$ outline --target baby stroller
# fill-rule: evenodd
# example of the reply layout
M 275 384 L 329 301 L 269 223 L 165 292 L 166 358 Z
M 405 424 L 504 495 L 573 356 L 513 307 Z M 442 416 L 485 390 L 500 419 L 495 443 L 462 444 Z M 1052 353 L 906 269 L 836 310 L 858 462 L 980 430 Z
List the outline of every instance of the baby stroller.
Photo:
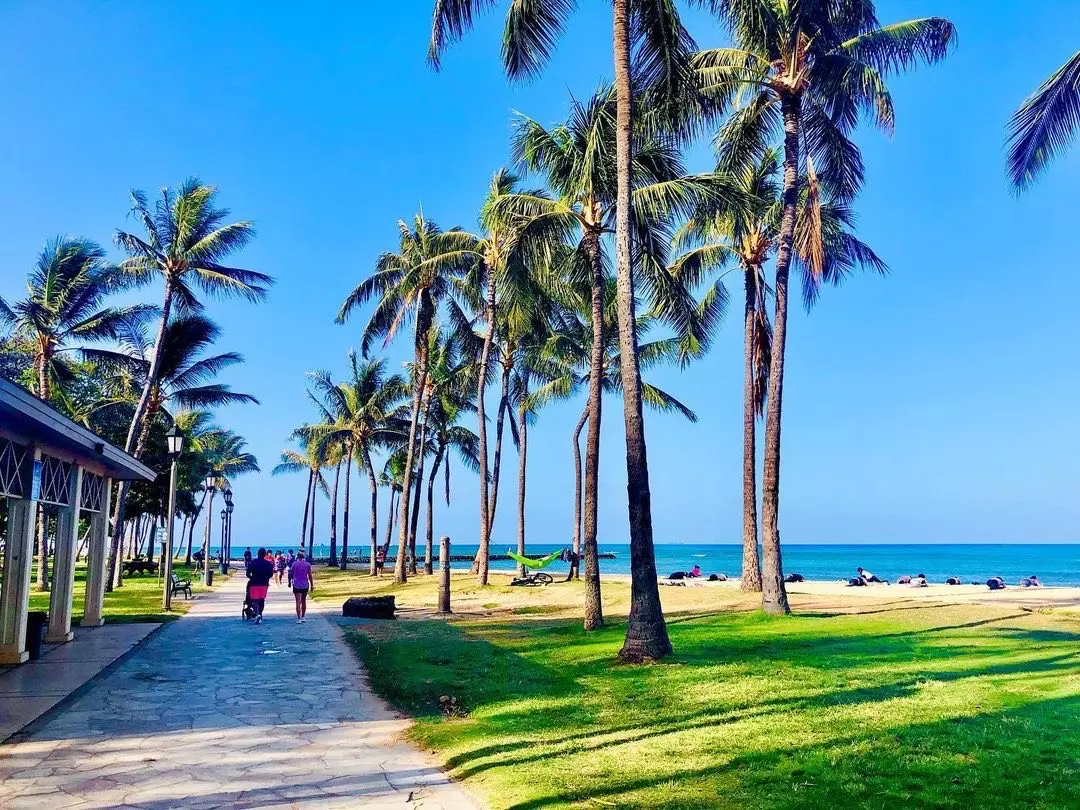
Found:
M 250 596 L 250 581 L 246 584 L 245 591 L 245 597 L 242 608 L 242 620 L 246 622 L 247 621 L 255 618 L 257 614 L 251 599 Z

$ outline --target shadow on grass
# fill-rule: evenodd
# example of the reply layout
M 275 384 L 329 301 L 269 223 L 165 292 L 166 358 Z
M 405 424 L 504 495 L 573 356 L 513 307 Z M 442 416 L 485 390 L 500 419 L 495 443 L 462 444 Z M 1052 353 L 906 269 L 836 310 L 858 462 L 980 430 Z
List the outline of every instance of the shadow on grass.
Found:
M 930 683 L 943 687 L 967 679 L 1022 679 L 1033 694 L 1080 674 L 1079 633 L 1000 625 L 1029 617 L 1025 612 L 918 627 L 845 614 L 777 620 L 744 614 L 687 614 L 668 623 L 678 655 L 672 661 L 643 667 L 619 666 L 612 661 L 624 628 L 616 624 L 586 635 L 576 621 L 548 620 L 400 624 L 377 637 L 355 632 L 350 638 L 368 666 L 374 688 L 398 707 L 425 721 L 417 732 L 426 746 L 453 750 L 446 763 L 458 778 L 510 779 L 522 764 L 546 773 L 544 797 L 530 798 L 514 807 L 545 807 L 617 795 L 619 806 L 729 806 L 714 794 L 701 804 L 689 800 L 681 783 L 670 801 L 656 794 L 658 779 L 620 779 L 621 769 L 609 775 L 598 789 L 570 788 L 574 777 L 550 770 L 580 754 L 590 763 L 598 756 L 622 756 L 623 747 L 686 732 L 717 730 L 748 720 L 767 728 L 795 714 L 821 718 L 840 711 L 876 713 L 876 707 L 917 696 Z M 825 806 L 897 796 L 918 800 L 921 791 L 934 791 L 932 771 L 921 777 L 916 764 L 920 755 L 951 766 L 971 753 L 965 748 L 970 717 L 930 723 L 905 723 L 892 734 L 877 728 L 836 729 L 827 743 L 731 758 L 715 769 L 684 771 L 676 760 L 665 778 L 680 782 L 713 775 L 731 790 L 748 790 L 745 806 Z M 1044 710 L 1076 712 L 1076 700 L 1046 701 L 1028 695 L 1029 704 L 1002 715 L 1030 745 L 1054 744 L 1034 719 Z M 908 768 L 898 783 L 862 786 L 850 772 L 867 749 Z M 712 705 L 693 703 L 694 688 L 706 683 L 743 682 L 765 684 Z M 439 695 L 451 695 L 478 720 L 440 722 Z M 852 746 L 858 751 L 846 781 L 824 763 L 849 755 Z M 991 721 L 984 718 L 978 745 L 995 749 Z M 637 803 L 625 794 L 651 788 L 648 802 Z M 785 786 L 789 797 L 771 797 L 773 783 Z M 939 795 L 930 804 L 951 805 Z M 1080 740 L 1070 726 L 1067 738 Z

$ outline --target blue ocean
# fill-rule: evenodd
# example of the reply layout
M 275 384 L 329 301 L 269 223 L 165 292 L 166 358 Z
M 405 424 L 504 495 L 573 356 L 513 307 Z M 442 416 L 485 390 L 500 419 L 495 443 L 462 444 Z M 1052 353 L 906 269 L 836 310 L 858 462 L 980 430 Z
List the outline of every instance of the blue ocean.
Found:
M 1080 544 L 929 544 L 801 545 L 791 544 L 783 548 L 783 566 L 785 573 L 799 573 L 812 580 L 837 580 L 854 576 L 858 565 L 885 579 L 894 580 L 900 576 L 924 573 L 931 582 L 943 582 L 947 577 L 958 576 L 965 582 L 982 581 L 991 576 L 1002 576 L 1009 584 L 1035 574 L 1045 585 L 1080 586 Z M 662 575 L 700 565 L 705 575 L 713 573 L 738 576 L 741 566 L 741 547 L 733 544 L 657 544 L 655 548 L 658 574 Z M 628 545 L 600 543 L 600 552 L 615 554 L 614 559 L 600 559 L 601 573 L 628 574 L 630 559 Z M 561 549 L 561 545 L 529 544 L 528 554 L 542 555 Z M 463 544 L 452 546 L 452 555 L 475 555 L 477 546 Z M 510 571 L 516 566 L 509 561 L 492 561 L 492 569 Z M 315 558 L 328 556 L 329 547 L 315 545 Z M 492 554 L 504 554 L 508 546 L 492 543 Z M 565 571 L 568 564 L 556 561 L 548 571 Z M 454 569 L 468 569 L 469 562 L 453 562 Z

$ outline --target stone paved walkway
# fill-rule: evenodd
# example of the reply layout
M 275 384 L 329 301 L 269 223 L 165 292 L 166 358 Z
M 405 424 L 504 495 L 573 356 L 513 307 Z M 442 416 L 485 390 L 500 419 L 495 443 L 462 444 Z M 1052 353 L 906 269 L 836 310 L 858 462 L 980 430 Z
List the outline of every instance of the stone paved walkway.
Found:
M 326 617 L 311 613 L 306 624 L 296 625 L 291 594 L 283 587 L 272 587 L 263 625 L 240 621 L 244 577 L 235 576 L 215 593 L 202 598 L 191 612 L 158 633 L 120 665 L 91 684 L 82 695 L 0 747 L 0 807 L 10 810 L 25 808 L 141 808 L 145 810 L 229 808 L 476 808 L 476 804 L 422 754 L 400 740 L 407 724 L 370 693 L 361 666 L 343 640 L 340 629 Z

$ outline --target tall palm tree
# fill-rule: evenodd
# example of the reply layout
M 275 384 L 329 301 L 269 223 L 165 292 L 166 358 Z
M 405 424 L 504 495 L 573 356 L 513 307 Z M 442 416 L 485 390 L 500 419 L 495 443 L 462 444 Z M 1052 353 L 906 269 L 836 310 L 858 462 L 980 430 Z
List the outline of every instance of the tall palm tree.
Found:
M 152 395 L 160 377 L 165 332 L 172 320 L 174 306 L 182 312 L 198 312 L 202 307 L 195 288 L 213 297 L 241 297 L 251 301 L 262 301 L 273 280 L 270 276 L 254 271 L 234 267 L 221 263 L 249 243 L 254 236 L 253 224 L 247 221 L 227 223 L 230 211 L 216 207 L 217 189 L 191 177 L 174 190 L 163 187 L 152 207 L 144 192 L 131 191 L 131 215 L 143 226 L 144 236 L 118 229 L 113 240 L 130 255 L 118 268 L 128 283 L 139 285 L 162 279 L 164 286 L 159 325 L 148 359 L 149 364 L 128 430 L 124 450 L 139 459 L 145 447 L 139 447 L 139 437 L 144 436 Z M 118 548 L 122 535 L 127 494 L 131 482 L 120 483 L 114 508 L 112 548 Z
M 260 471 L 257 459 L 254 454 L 248 452 L 246 439 L 231 430 L 222 430 L 209 442 L 209 449 L 205 456 L 211 466 L 206 469 L 219 473 L 209 494 L 204 530 L 203 557 L 204 572 L 210 569 L 210 551 L 211 525 L 213 521 L 213 499 L 216 492 L 231 489 L 233 481 L 237 476 Z M 192 532 L 195 527 L 192 521 Z
M 1007 161 L 1010 180 L 1016 192 L 1026 190 L 1051 161 L 1068 147 L 1080 122 L 1080 51 L 1078 51 L 1038 88 L 1011 117 L 1008 127 L 1009 152 Z
M 392 533 L 396 516 L 395 505 L 395 498 L 403 492 L 405 453 L 400 450 L 389 455 L 379 476 L 379 484 L 390 489 L 390 495 L 385 538 L 382 548 L 382 554 L 388 554 L 392 539 Z M 376 571 L 376 559 L 373 555 L 370 560 L 370 574 L 375 577 Z
M 561 373 L 546 372 L 549 378 L 524 399 L 526 410 L 535 410 L 554 400 L 570 398 L 583 386 L 588 386 L 590 403 L 578 424 L 574 437 L 576 482 L 580 482 L 580 460 L 577 439 L 583 423 L 592 418 L 591 400 L 594 393 L 622 394 L 623 390 L 621 374 L 621 350 L 615 325 L 617 314 L 617 290 L 614 280 L 607 279 L 602 292 L 602 342 L 598 352 L 593 343 L 595 332 L 592 325 L 591 300 L 587 306 L 582 299 L 577 312 L 567 309 L 553 319 L 551 334 L 544 348 L 544 355 L 561 368 Z M 586 589 L 585 628 L 593 629 L 602 623 L 602 610 L 599 595 L 598 547 L 595 534 L 589 531 L 588 516 L 590 507 L 594 509 L 597 498 L 595 479 L 589 476 L 591 447 L 586 447 L 585 526 L 583 546 L 587 581 L 596 582 L 596 596 L 592 597 Z M 643 367 L 647 369 L 658 364 L 678 362 L 681 340 L 676 336 L 643 343 L 638 347 Z M 691 421 L 696 421 L 695 413 L 672 395 L 644 381 L 642 385 L 645 404 L 660 412 L 678 412 Z M 639 316 L 637 327 L 639 334 L 646 335 L 657 326 L 658 320 L 651 316 Z M 581 488 L 576 486 L 575 516 L 580 514 Z M 600 355 L 599 370 L 595 371 L 594 356 Z M 579 527 L 575 525 L 575 537 L 579 534 Z M 592 380 L 600 380 L 600 385 L 593 385 Z
M 777 150 L 766 146 L 758 154 L 741 150 L 734 155 L 729 147 L 741 148 L 736 130 L 745 123 L 736 114 L 716 136 L 720 154 L 718 171 L 731 171 L 753 204 L 742 208 L 705 210 L 683 229 L 681 242 L 695 245 L 675 261 L 671 272 L 693 288 L 706 272 L 724 269 L 731 260 L 736 261 L 744 282 L 743 537 L 742 590 L 756 592 L 763 590 L 758 554 L 756 455 L 756 420 L 763 415 L 767 392 L 772 329 L 766 305 L 768 289 L 764 268 L 777 246 L 781 221 L 780 159 Z M 796 218 L 793 262 L 802 274 L 804 302 L 808 309 L 816 299 L 822 283 L 839 284 L 852 269 L 860 266 L 885 274 L 888 268 L 883 261 L 851 232 L 855 215 L 845 203 L 820 198 L 821 185 L 810 164 L 811 176 L 803 188 Z M 721 276 L 708 293 L 717 301 L 727 298 Z
M 104 250 L 91 240 L 71 237 L 57 237 L 45 245 L 28 277 L 26 299 L 9 304 L 0 296 L 0 324 L 9 328 L 12 337 L 30 346 L 36 386 L 33 393 L 45 400 L 51 399 L 56 380 L 70 381 L 72 375 L 67 365 L 61 362 L 62 355 L 77 349 L 80 342 L 116 339 L 118 327 L 134 319 L 146 317 L 155 310 L 149 306 L 105 307 L 103 303 L 108 294 L 115 289 L 119 281 L 115 267 L 106 263 Z
M 591 311 L 590 378 L 602 377 L 604 334 L 604 296 L 609 274 L 606 237 L 618 230 L 617 116 L 612 91 L 603 88 L 586 104 L 574 102 L 568 122 L 550 130 L 527 118 L 521 119 L 513 140 L 514 157 L 530 170 L 544 175 L 554 197 L 517 192 L 504 195 L 498 206 L 503 215 L 524 218 L 521 239 L 546 244 L 558 242 L 570 243 L 570 250 L 547 249 L 546 259 L 560 266 L 568 284 L 587 288 Z M 654 290 L 654 307 L 677 321 L 686 321 L 690 298 L 666 277 L 666 236 L 676 215 L 702 199 L 734 200 L 730 187 L 715 176 L 687 176 L 674 141 L 641 126 L 635 151 L 634 170 L 635 229 L 639 241 L 638 266 Z M 667 643 L 659 601 L 650 531 L 646 531 L 641 508 L 647 509 L 648 491 L 641 488 L 641 476 L 648 472 L 628 456 L 636 471 L 629 488 L 635 520 L 632 524 L 632 567 L 637 581 L 631 607 L 633 618 L 627 641 L 627 658 L 639 657 L 640 643 L 647 635 L 650 657 L 660 657 Z M 597 489 L 602 401 L 601 390 L 590 388 L 586 440 L 584 530 L 587 629 L 598 627 L 601 620 L 599 570 L 595 555 L 597 527 Z M 632 390 L 642 396 L 638 360 L 633 361 Z M 621 334 L 612 321 L 613 334 Z
M 144 317 L 153 310 L 150 306 L 138 306 L 121 308 L 101 306 L 118 279 L 114 268 L 106 263 L 104 250 L 94 242 L 82 238 L 58 237 L 46 244 L 27 280 L 27 297 L 10 305 L 0 296 L 0 325 L 6 326 L 14 339 L 30 347 L 35 381 L 34 394 L 47 401 L 52 398 L 56 382 L 71 382 L 74 374 L 62 359 L 65 353 L 79 348 L 72 341 L 97 341 L 115 338 L 118 326 L 126 321 Z M 45 522 L 38 520 L 38 543 L 37 589 L 48 590 L 48 542 Z
M 338 323 L 344 323 L 355 308 L 376 297 L 377 304 L 362 334 L 361 347 L 365 358 L 373 341 L 381 337 L 387 343 L 404 322 L 411 319 L 414 323 L 414 371 L 412 383 L 412 399 L 399 532 L 399 550 L 395 566 L 395 581 L 402 584 L 407 578 L 405 563 L 408 538 L 411 486 L 421 410 L 421 401 L 426 382 L 430 333 L 440 308 L 446 309 L 448 322 L 458 326 L 469 322 L 456 299 L 470 297 L 470 290 L 461 282 L 479 258 L 475 237 L 456 228 L 444 231 L 421 214 L 416 215 L 412 227 L 399 220 L 400 243 L 398 253 L 383 253 L 377 261 L 375 274 L 362 282 L 348 295 L 337 316 Z
M 314 441 L 308 436 L 304 426 L 293 431 L 293 437 L 299 443 L 299 449 L 285 449 L 281 452 L 280 461 L 271 471 L 272 476 L 286 474 L 303 473 L 307 474 L 302 525 L 299 537 L 299 549 L 303 549 L 308 536 L 309 516 L 312 529 L 315 523 L 315 497 L 318 487 L 326 488 L 326 481 L 322 471 L 326 464 L 325 448 Z
M 649 88 L 654 107 L 667 108 L 689 80 L 690 53 L 695 44 L 681 24 L 674 0 L 614 0 L 612 28 L 616 103 L 615 164 L 616 185 L 615 216 L 616 270 L 620 298 L 619 323 L 626 390 L 624 409 L 626 429 L 632 584 L 631 612 L 626 641 L 619 657 L 629 661 L 663 657 L 671 652 L 656 585 L 650 497 L 642 411 L 642 401 L 634 325 L 636 320 L 631 238 L 633 170 L 632 117 L 633 91 L 631 55 L 636 57 L 637 84 Z M 565 0 L 541 0 L 529 3 L 509 3 L 503 40 L 503 60 L 507 74 L 514 79 L 531 78 L 540 72 L 576 4 Z M 477 12 L 492 4 L 491 0 L 435 0 L 429 60 L 438 69 L 441 51 L 470 28 Z
M 340 445 L 348 448 L 342 552 L 340 566 L 344 571 L 347 566 L 349 527 L 349 474 L 352 458 L 367 473 L 371 497 L 369 543 L 373 559 L 377 546 L 377 503 L 378 483 L 372 460 L 373 452 L 392 443 L 404 434 L 405 425 L 401 410 L 402 403 L 409 395 L 408 384 L 401 375 L 387 375 L 385 360 L 359 360 L 354 352 L 349 353 L 350 379 L 336 385 L 326 371 L 317 371 L 308 375 L 321 400 L 327 422 L 308 428 L 308 436 L 323 449 Z
M 932 17 L 880 27 L 872 0 L 845 0 L 833 3 L 781 3 L 770 0 L 716 0 L 709 4 L 730 31 L 735 46 L 702 52 L 696 59 L 702 91 L 723 104 L 743 91 L 756 95 L 755 103 L 771 126 L 766 128 L 771 143 L 783 131 L 783 174 L 781 223 L 777 239 L 774 293 L 775 307 L 765 423 L 762 516 L 763 609 L 771 613 L 791 612 L 784 587 L 778 523 L 781 417 L 787 332 L 788 290 L 804 156 L 817 161 L 819 155 L 850 156 L 852 152 L 835 146 L 849 137 L 865 112 L 881 130 L 892 131 L 894 119 L 892 101 L 884 80 L 889 75 L 912 67 L 919 62 L 933 63 L 945 58 L 955 40 L 955 29 L 947 19 Z M 862 178 L 852 165 L 821 166 L 834 182 L 833 196 L 846 203 L 853 196 Z
M 120 330 L 119 349 L 82 349 L 83 356 L 114 372 L 128 383 L 127 395 L 118 397 L 109 404 L 130 405 L 135 399 L 135 391 L 141 390 L 146 399 L 143 425 L 138 436 L 138 445 L 145 448 L 152 424 L 162 414 L 171 422 L 171 409 L 175 406 L 189 409 L 258 402 L 252 395 L 232 391 L 229 386 L 213 381 L 221 372 L 244 360 L 235 351 L 204 357 L 203 352 L 220 338 L 221 329 L 203 315 L 189 314 L 175 317 L 158 333 L 156 341 L 151 344 L 145 322 L 141 319 L 130 319 Z M 117 562 L 122 534 L 121 527 L 114 531 L 110 555 L 109 570 L 112 578 L 118 578 Z M 157 363 L 155 381 L 148 388 L 146 383 L 155 359 Z

